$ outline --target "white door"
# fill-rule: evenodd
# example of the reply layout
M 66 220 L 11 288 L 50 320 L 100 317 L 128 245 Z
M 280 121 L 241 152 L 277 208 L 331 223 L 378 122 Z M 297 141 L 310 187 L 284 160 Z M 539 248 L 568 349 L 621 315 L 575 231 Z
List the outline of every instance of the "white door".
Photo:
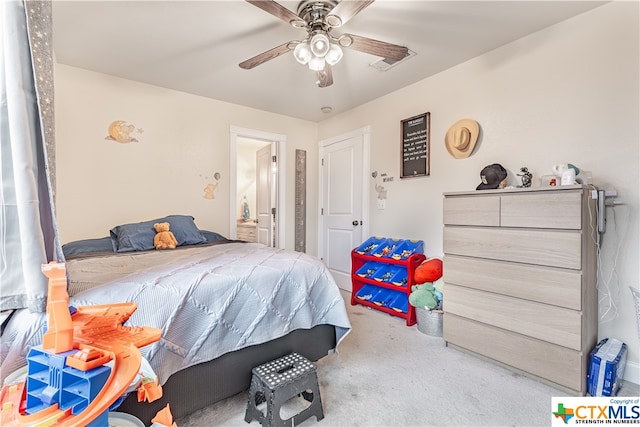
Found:
M 368 150 L 364 150 L 364 136 L 362 132 L 342 138 L 337 138 L 336 142 L 330 141 L 321 148 L 321 171 L 322 175 L 321 204 L 321 255 L 336 281 L 341 289 L 351 291 L 351 250 L 360 244 L 363 240 L 363 232 L 368 229 L 365 207 L 368 199 L 363 180 L 363 171 L 368 162 Z
M 268 145 L 256 152 L 256 216 L 257 222 L 256 237 L 256 241 L 268 246 L 272 246 L 272 235 L 273 223 L 271 207 L 272 170 L 271 166 L 272 160 L 271 145 Z

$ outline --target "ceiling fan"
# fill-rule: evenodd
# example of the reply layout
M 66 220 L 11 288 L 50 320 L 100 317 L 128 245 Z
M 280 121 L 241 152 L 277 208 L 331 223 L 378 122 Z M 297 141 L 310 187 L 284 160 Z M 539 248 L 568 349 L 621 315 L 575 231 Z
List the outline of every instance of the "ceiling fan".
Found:
M 273 0 L 245 0 L 296 28 L 302 29 L 307 32 L 307 37 L 302 40 L 293 40 L 259 54 L 239 64 L 242 69 L 251 69 L 265 62 L 292 51 L 297 61 L 308 66 L 317 73 L 317 83 L 319 87 L 326 87 L 333 84 L 332 70 L 331 66 L 336 64 L 342 57 L 342 48 L 347 48 L 397 61 L 401 60 L 408 55 L 408 48 L 406 47 L 351 34 L 342 34 L 338 36 L 331 34 L 332 30 L 343 25 L 372 3 L 375 0 L 304 0 L 299 3 L 296 14 Z

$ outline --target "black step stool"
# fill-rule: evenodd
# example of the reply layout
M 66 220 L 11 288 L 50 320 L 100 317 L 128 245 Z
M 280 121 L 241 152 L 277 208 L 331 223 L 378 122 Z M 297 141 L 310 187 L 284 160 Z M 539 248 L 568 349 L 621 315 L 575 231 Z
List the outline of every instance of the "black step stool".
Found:
M 315 365 L 304 357 L 297 353 L 292 353 L 252 369 L 252 377 L 245 416 L 245 420 L 248 424 L 254 419 L 259 421 L 263 427 L 272 426 L 294 426 L 315 415 L 318 422 L 324 418 Z M 280 408 L 286 402 L 299 394 L 311 404 L 298 414 L 286 420 L 280 419 Z M 266 415 L 256 407 L 266 401 L 267 409 Z

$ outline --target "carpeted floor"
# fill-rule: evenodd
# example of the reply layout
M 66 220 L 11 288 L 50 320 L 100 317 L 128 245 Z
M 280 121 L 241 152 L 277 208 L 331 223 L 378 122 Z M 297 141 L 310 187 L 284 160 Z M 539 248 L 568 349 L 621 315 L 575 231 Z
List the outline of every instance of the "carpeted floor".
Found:
M 551 424 L 551 397 L 568 395 L 561 391 L 468 354 L 445 346 L 442 338 L 425 335 L 415 327 L 406 327 L 404 320 L 360 306 L 352 306 L 347 302 L 353 329 L 340 346 L 337 354 L 330 355 L 317 362 L 318 374 L 325 417 L 318 425 L 335 426 L 546 426 Z M 259 426 L 257 420 L 248 425 L 244 420 L 247 394 L 241 393 L 176 421 L 178 427 L 211 426 Z M 640 386 L 626 381 L 619 395 L 640 396 Z M 283 412 L 283 417 L 291 416 L 299 410 L 301 403 L 297 398 Z M 299 425 L 305 426 L 317 425 L 313 417 Z M 350 294 L 343 292 L 345 301 L 349 300 Z

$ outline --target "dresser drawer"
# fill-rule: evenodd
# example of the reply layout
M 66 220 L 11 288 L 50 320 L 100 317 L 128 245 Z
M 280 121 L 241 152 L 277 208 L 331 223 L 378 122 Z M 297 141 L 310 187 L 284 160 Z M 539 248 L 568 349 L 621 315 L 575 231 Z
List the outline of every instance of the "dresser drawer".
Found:
M 237 229 L 237 238 L 244 241 L 251 242 L 256 242 L 256 224 L 238 224 Z
M 560 346 L 549 343 L 459 317 L 445 312 L 443 324 L 443 337 L 445 341 L 505 364 L 545 379 L 583 394 L 586 390 L 586 374 L 584 365 L 579 352 Z
M 443 276 L 445 282 L 529 300 L 563 307 L 576 310 L 581 310 L 581 290 L 582 274 L 577 270 L 543 267 L 526 264 L 447 255 L 444 259 Z
M 521 227 L 567 229 L 579 230 L 582 226 L 581 216 L 582 212 L 582 190 L 578 191 L 564 191 L 555 193 L 533 194 L 505 195 L 501 196 L 500 211 L 500 225 L 504 227 Z
M 443 212 L 444 224 L 459 225 L 500 226 L 500 196 L 466 197 L 462 196 L 460 197 L 448 197 L 443 200 Z
M 443 245 L 444 253 L 488 259 L 501 260 L 579 270 L 581 266 L 581 231 L 557 230 L 559 231 L 541 230 L 497 228 L 486 228 L 447 226 L 444 229 L 444 241 Z
M 576 350 L 581 350 L 581 312 L 564 308 L 511 297 L 450 284 L 446 284 L 444 289 L 443 308 L 445 312 L 454 314 L 490 325 L 513 331 L 517 333 L 549 342 Z

